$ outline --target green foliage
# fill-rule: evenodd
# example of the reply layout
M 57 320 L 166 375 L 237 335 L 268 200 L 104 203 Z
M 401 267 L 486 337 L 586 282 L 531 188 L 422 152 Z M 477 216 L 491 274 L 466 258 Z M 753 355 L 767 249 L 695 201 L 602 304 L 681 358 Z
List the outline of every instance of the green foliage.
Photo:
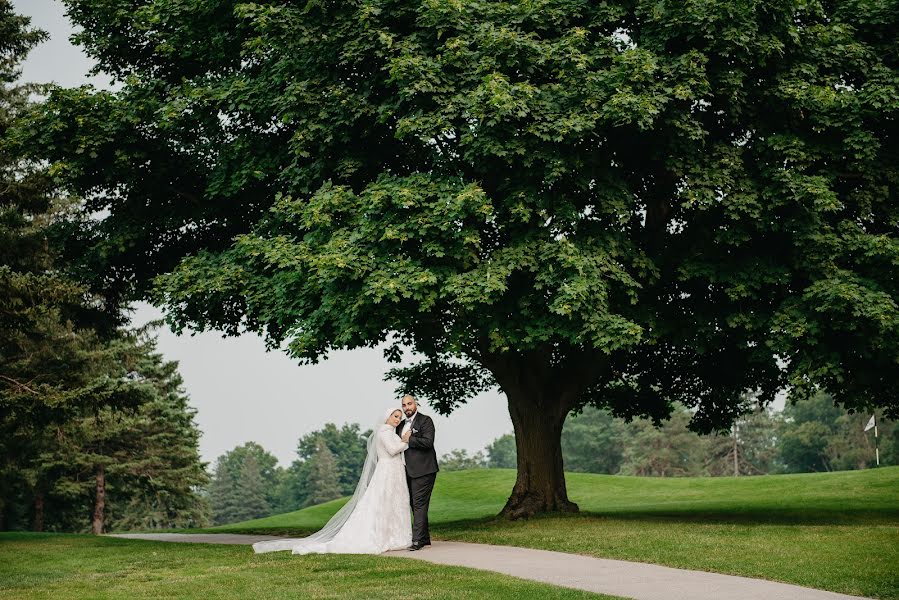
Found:
M 367 450 L 366 441 L 372 430 L 360 431 L 360 426 L 355 423 L 342 425 L 339 429 L 334 423 L 328 423 L 321 429 L 310 433 L 299 439 L 297 446 L 297 455 L 300 461 L 307 461 L 312 459 L 318 454 L 321 441 L 327 447 L 336 462 L 336 471 L 340 493 L 339 495 L 349 495 L 354 491 L 359 479 L 366 456 Z
M 782 421 L 782 415 L 767 408 L 758 408 L 736 420 L 731 431 L 726 435 L 716 435 L 706 440 L 707 456 L 705 470 L 710 475 L 756 475 L 772 473 L 780 471 L 780 457 L 782 453 L 782 441 L 778 439 L 778 428 Z
M 258 487 L 263 491 L 265 503 L 271 506 L 275 504 L 276 487 L 280 484 L 281 470 L 278 466 L 277 458 L 257 443 L 251 441 L 234 448 L 223 455 L 225 462 L 225 467 L 228 471 L 230 480 L 240 483 L 244 469 L 244 464 L 248 459 L 255 462 L 254 470 L 258 470 L 262 482 Z
M 265 488 L 260 466 L 254 455 L 250 454 L 242 462 L 240 475 L 236 483 L 238 504 L 235 517 L 239 520 L 246 520 L 268 516 L 270 509 L 265 497 Z
M 513 434 L 506 434 L 494 440 L 486 449 L 488 460 L 487 466 L 491 468 L 516 468 L 517 460 L 517 454 L 515 442 L 515 438 Z
M 308 505 L 310 496 L 315 491 L 309 481 L 321 443 L 329 450 L 335 463 L 335 475 L 338 486 L 338 493 L 332 497 L 347 496 L 353 493 L 358 482 L 366 455 L 366 443 L 370 430 L 362 432 L 358 424 L 346 424 L 338 428 L 334 423 L 327 423 L 323 428 L 306 434 L 297 442 L 297 458 L 285 469 L 278 468 L 276 482 L 267 496 L 273 513 L 286 512 Z
M 45 103 L 23 114 L 8 137 L 14 151 L 49 164 L 49 174 L 102 220 L 71 218 L 64 229 L 67 251 L 111 312 L 131 298 L 146 298 L 165 308 L 172 329 L 254 331 L 301 362 L 316 362 L 333 350 L 387 345 L 384 357 L 397 363 L 405 348 L 423 356 L 422 362 L 387 373 L 444 414 L 488 387 L 498 386 L 508 396 L 519 435 L 538 436 L 534 422 L 550 423 L 546 461 L 522 460 L 522 481 L 505 514 L 526 515 L 549 506 L 575 509 L 564 497 L 557 438 L 566 415 L 590 404 L 619 417 L 684 420 L 694 432 L 726 431 L 745 412 L 740 395 L 753 390 L 763 406 L 784 389 L 799 400 L 823 390 L 848 409 L 883 408 L 887 417 L 899 418 L 899 201 L 899 65 L 897 11 L 874 0 L 843 3 L 747 1 L 594 3 L 566 0 L 539 3 L 354 0 L 337 4 L 189 2 L 178 0 L 65 0 L 81 46 L 121 85 L 113 92 L 53 88 Z M 690 473 L 695 463 L 684 434 L 667 442 L 646 426 L 639 436 L 665 457 L 631 454 L 623 459 L 634 472 Z M 553 502 L 528 486 L 541 479 L 557 482 Z
M 592 403 L 624 416 L 667 417 L 675 400 L 696 408 L 690 427 L 699 431 L 726 429 L 739 413 L 735 399 L 747 389 L 760 389 L 765 400 L 788 384 L 799 398 L 822 386 L 845 406 L 881 405 L 896 417 L 899 310 L 897 303 L 896 113 L 899 108 L 894 12 L 871 1 L 842 4 L 792 2 L 604 3 L 389 3 L 364 0 L 307 9 L 286 3 L 66 0 L 80 45 L 122 84 L 116 92 L 58 89 L 15 133 L 17 143 L 51 162 L 54 175 L 109 216 L 73 237 L 92 273 L 110 273 L 109 298 L 152 295 L 167 308 L 174 328 L 258 331 L 302 361 L 315 361 L 332 349 L 372 346 L 390 338 L 425 355 L 424 364 L 392 373 L 446 412 L 496 380 L 500 359 L 540 362 L 545 382 L 568 380 L 576 387 L 572 407 Z M 573 381 L 567 368 L 585 371 Z M 450 382 L 440 389 L 435 372 Z
M 268 516 L 274 508 L 280 507 L 279 487 L 282 483 L 283 472 L 277 465 L 277 458 L 257 443 L 251 441 L 237 447 L 218 457 L 210 491 L 210 500 L 216 525 Z
M 105 507 L 99 516 L 104 530 L 141 529 L 200 526 L 207 524 L 209 509 L 201 492 L 209 482 L 198 451 L 200 433 L 194 421 L 195 411 L 188 406 L 175 363 L 165 361 L 155 350 L 155 339 L 122 335 L 113 345 L 130 348 L 128 354 L 137 356 L 132 385 L 141 387 L 142 403 L 128 411 L 108 407 L 38 426 L 20 417 L 7 421 L 11 432 L 2 447 L 4 460 L 16 462 L 0 472 L 10 487 L 7 527 L 60 531 L 90 531 L 91 525 L 86 517 L 94 512 L 96 476 L 102 468 L 105 491 Z
M 625 475 L 658 476 L 688 476 L 701 474 L 705 456 L 695 434 L 686 428 L 691 415 L 685 407 L 678 407 L 673 413 L 671 418 L 660 427 L 655 427 L 651 422 L 644 420 L 635 421 L 630 432 L 631 437 L 624 454 L 620 472 Z
M 237 522 L 237 516 L 240 510 L 237 483 L 237 479 L 229 467 L 226 454 L 218 457 L 212 478 L 209 493 L 210 504 L 212 512 L 213 523 L 219 525 Z
M 29 19 L 15 14 L 9 0 L 0 0 L 0 489 L 0 529 L 31 527 L 38 530 L 87 530 L 87 517 L 94 512 L 96 480 L 105 478 L 105 507 L 97 503 L 97 524 L 110 528 L 192 526 L 205 525 L 208 508 L 200 492 L 207 480 L 197 449 L 199 436 L 174 363 L 163 361 L 145 331 L 131 331 L 116 327 L 125 320 L 120 306 L 104 302 L 104 296 L 80 278 L 85 266 L 70 259 L 77 251 L 65 231 L 80 228 L 88 216 L 79 211 L 78 201 L 58 188 L 52 167 L 28 157 L 13 132 L 28 123 L 28 112 L 34 109 L 28 94 L 42 91 L 42 86 L 19 83 L 18 65 L 33 46 L 46 38 L 46 33 L 30 28 Z
M 680 418 L 664 422 L 660 429 L 655 429 L 649 420 L 636 420 L 629 423 L 590 406 L 566 421 L 562 436 L 562 446 L 566 471 L 596 473 L 677 476 L 731 476 L 735 475 L 734 452 L 737 460 L 736 473 L 740 475 L 861 469 L 875 467 L 873 430 L 864 433 L 869 414 L 851 413 L 833 403 L 833 399 L 824 393 L 789 405 L 781 413 L 768 408 L 753 408 L 753 398 L 747 395 L 741 400 L 750 412 L 736 420 L 730 432 L 704 436 L 691 433 L 687 426 L 688 415 L 682 406 Z M 506 434 L 487 446 L 488 467 L 516 468 L 514 435 Z M 885 420 L 881 412 L 877 412 L 881 465 L 897 465 L 894 421 Z
M 614 474 L 618 472 L 622 464 L 628 429 L 621 419 L 614 418 L 608 411 L 587 407 L 580 413 L 567 420 L 562 431 L 562 449 L 566 471 Z
M 308 490 L 306 501 L 307 506 L 323 503 L 340 497 L 341 493 L 337 469 L 338 465 L 334 455 L 330 450 L 323 439 L 318 439 L 316 451 L 314 455 L 310 460 L 308 475 L 306 481 L 306 486 Z
M 784 419 L 779 431 L 779 448 L 783 469 L 787 472 L 799 472 L 862 469 L 875 466 L 874 431 L 863 431 L 871 414 L 867 413 L 849 414 L 836 405 L 830 395 L 820 393 L 806 401 L 786 405 L 784 412 Z M 896 426 L 894 421 L 883 420 L 882 412 L 876 412 L 881 453 L 881 464 L 887 465 L 896 464 L 895 445 Z
M 471 469 L 484 468 L 488 466 L 487 460 L 481 450 L 470 456 L 467 451 L 463 449 L 455 449 L 443 455 L 439 461 L 440 469 L 446 471 L 457 471 Z

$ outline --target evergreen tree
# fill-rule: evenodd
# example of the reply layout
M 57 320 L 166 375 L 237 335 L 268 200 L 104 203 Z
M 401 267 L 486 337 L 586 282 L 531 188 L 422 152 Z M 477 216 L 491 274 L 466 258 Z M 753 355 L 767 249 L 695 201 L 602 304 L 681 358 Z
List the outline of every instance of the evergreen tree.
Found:
M 236 484 L 237 493 L 236 498 L 236 517 L 238 521 L 242 521 L 264 517 L 270 515 L 270 506 L 266 498 L 266 484 L 263 478 L 260 466 L 255 456 L 249 453 L 242 462 L 240 471 Z
M 309 506 L 329 501 L 340 497 L 344 495 L 341 491 L 338 470 L 338 463 L 333 454 L 323 439 L 317 441 L 316 451 L 310 462 L 306 485 L 309 490 L 305 505 Z
M 131 382 L 145 391 L 147 400 L 131 411 L 115 410 L 105 407 L 92 414 L 77 417 L 46 427 L 42 449 L 23 465 L 23 472 L 50 484 L 40 500 L 45 506 L 49 500 L 54 505 L 53 528 L 65 530 L 88 530 L 81 514 L 92 514 L 89 530 L 96 533 L 117 529 L 201 526 L 206 523 L 208 510 L 200 491 L 209 481 L 198 453 L 199 432 L 193 420 L 194 414 L 180 388 L 181 380 L 175 363 L 165 362 L 155 350 L 155 340 L 123 335 L 117 344 L 137 346 L 142 359 L 136 363 Z M 89 502 L 89 511 L 82 508 Z
M 310 461 L 306 460 L 296 459 L 283 471 L 277 489 L 276 513 L 289 512 L 305 506 L 309 493 L 307 482 L 309 471 Z
M 70 420 L 111 408 L 132 409 L 148 399 L 148 388 L 122 378 L 137 358 L 134 346 L 118 343 L 114 326 L 122 323 L 122 315 L 76 279 L 78 269 L 61 257 L 65 237 L 59 233 L 84 215 L 75 217 L 75 200 L 58 195 L 46 165 L 23 158 L 23 149 L 12 141 L 10 132 L 17 127 L 28 127 L 29 93 L 42 90 L 41 86 L 18 83 L 20 63 L 32 47 L 46 38 L 46 34 L 29 26 L 30 19 L 15 14 L 9 0 L 0 0 L 0 197 L 0 457 L 0 483 L 5 492 L 0 495 L 0 528 L 28 526 L 42 531 L 47 523 L 49 506 L 61 497 L 52 498 L 60 465 L 53 453 L 62 426 Z M 72 513 L 57 505 L 55 522 L 63 512 Z
M 120 489 L 125 490 L 124 498 L 113 497 L 113 504 L 118 507 L 117 513 L 110 519 L 110 529 L 197 527 L 203 527 L 210 520 L 210 509 L 202 491 L 210 484 L 206 469 L 207 464 L 201 461 L 199 451 L 200 432 L 195 422 L 196 410 L 188 406 L 188 398 L 182 387 L 183 381 L 177 370 L 177 362 L 166 361 L 155 350 L 156 338 L 149 338 L 144 341 L 144 355 L 135 374 L 154 386 L 154 400 L 141 405 L 135 416 L 124 416 L 128 426 L 127 435 L 133 439 L 133 453 L 126 465 L 116 464 Z
M 214 524 L 219 525 L 237 522 L 239 513 L 239 504 L 237 482 L 237 477 L 232 472 L 227 463 L 226 455 L 218 456 L 210 488 L 210 503 Z
M 275 512 L 281 512 L 297 508 L 284 497 L 284 470 L 277 466 L 277 458 L 256 442 L 250 441 L 235 448 L 218 457 L 210 491 L 210 503 L 216 524 L 229 523 L 266 516 Z
M 230 470 L 232 478 L 236 481 L 240 480 L 244 462 L 251 456 L 255 462 L 262 480 L 262 490 L 266 504 L 271 507 L 277 504 L 278 490 L 283 474 L 283 469 L 278 466 L 278 459 L 256 442 L 249 441 L 232 449 L 224 455 L 227 468 Z
M 717 434 L 707 439 L 706 473 L 717 476 L 728 475 L 732 476 L 766 474 L 774 471 L 777 453 L 776 444 L 776 430 L 779 417 L 770 408 L 758 406 L 753 395 L 747 394 L 742 398 L 746 413 L 736 420 L 727 434 Z
M 297 443 L 297 455 L 302 460 L 308 460 L 317 454 L 320 441 L 324 442 L 337 462 L 337 467 L 339 484 L 342 496 L 352 494 L 358 481 L 367 451 L 366 443 L 371 431 L 367 430 L 362 432 L 359 425 L 355 423 L 342 425 L 339 429 L 334 423 L 328 423 L 321 429 L 310 433 L 302 437 Z

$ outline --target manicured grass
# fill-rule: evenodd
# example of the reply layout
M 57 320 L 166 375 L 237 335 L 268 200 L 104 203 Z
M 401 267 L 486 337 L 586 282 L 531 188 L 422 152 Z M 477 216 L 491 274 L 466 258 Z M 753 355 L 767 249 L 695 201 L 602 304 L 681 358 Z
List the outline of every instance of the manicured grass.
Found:
M 255 600 L 360 598 L 394 600 L 398 598 L 449 599 L 514 598 L 544 600 L 548 598 L 614 600 L 610 597 L 530 582 L 507 576 L 471 569 L 434 565 L 410 559 L 361 555 L 319 555 L 293 556 L 288 551 L 256 555 L 246 546 L 157 542 L 68 534 L 0 533 L 0 597 L 20 599 L 54 598 L 68 600 L 192 598 L 205 600 L 246 598 Z M 414 593 L 410 588 L 409 575 L 414 577 Z
M 571 473 L 567 478 L 570 497 L 581 506 L 582 514 L 546 517 L 512 523 L 492 518 L 500 511 L 516 478 L 513 470 L 481 470 L 439 473 L 430 511 L 433 538 L 533 547 L 769 579 L 851 594 L 899 600 L 899 466 L 861 471 L 731 478 L 644 478 Z M 345 501 L 339 501 L 254 521 L 214 528 L 206 531 L 259 532 L 299 535 L 318 529 Z

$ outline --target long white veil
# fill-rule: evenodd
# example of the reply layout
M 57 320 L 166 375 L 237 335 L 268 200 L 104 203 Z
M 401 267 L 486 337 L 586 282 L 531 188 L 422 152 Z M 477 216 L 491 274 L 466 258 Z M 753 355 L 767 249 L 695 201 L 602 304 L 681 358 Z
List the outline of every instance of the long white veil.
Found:
M 358 503 L 364 494 L 373 476 L 378 459 L 376 441 L 379 429 L 397 408 L 395 407 L 387 411 L 375 426 L 367 439 L 367 453 L 358 483 L 350 500 L 318 531 L 304 538 L 289 538 L 256 542 L 252 546 L 255 553 L 260 553 L 285 550 L 292 550 L 294 554 L 302 554 L 307 552 L 312 546 L 322 544 L 334 538 L 349 518 Z

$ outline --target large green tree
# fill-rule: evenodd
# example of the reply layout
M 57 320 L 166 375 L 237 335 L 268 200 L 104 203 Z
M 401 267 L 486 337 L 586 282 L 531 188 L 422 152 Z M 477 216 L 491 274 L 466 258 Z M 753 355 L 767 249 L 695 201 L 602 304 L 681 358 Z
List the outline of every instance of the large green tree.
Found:
M 19 138 L 95 210 L 106 214 L 71 244 L 102 279 L 95 287 L 111 299 L 149 296 L 166 307 L 172 327 L 258 332 L 302 362 L 316 362 L 333 349 L 385 345 L 389 361 L 409 347 L 424 359 L 389 373 L 444 414 L 494 384 L 505 393 L 516 436 L 518 479 L 503 512 L 510 517 L 577 508 L 567 496 L 559 441 L 566 415 L 588 403 L 620 415 L 664 419 L 678 400 L 695 409 L 690 424 L 697 431 L 726 429 L 741 410 L 740 393 L 756 389 L 763 404 L 786 386 L 796 398 L 822 387 L 847 407 L 878 405 L 899 413 L 899 201 L 899 49 L 894 42 L 899 15 L 892 4 L 865 0 L 830 2 L 765 0 L 690 2 L 663 0 L 506 2 L 370 0 L 248 3 L 176 0 L 65 0 L 83 48 L 121 84 L 117 91 L 56 90 Z
M 110 407 L 133 407 L 147 399 L 147 389 L 122 378 L 138 357 L 134 347 L 117 343 L 110 327 L 119 315 L 107 312 L 102 300 L 73 277 L 74 264 L 60 259 L 63 236 L 57 235 L 70 224 L 78 228 L 73 200 L 60 196 L 47 166 L 30 158 L 13 133 L 29 112 L 32 95 L 42 92 L 42 86 L 20 82 L 20 65 L 31 48 L 46 38 L 46 33 L 31 27 L 29 18 L 16 14 L 9 0 L 0 0 L 0 489 L 0 529 L 30 519 L 32 528 L 43 530 L 51 488 L 60 470 L 54 466 L 42 467 L 36 458 L 57 447 L 56 428 L 72 419 Z M 53 523 L 59 523 L 58 514 L 50 516 Z

